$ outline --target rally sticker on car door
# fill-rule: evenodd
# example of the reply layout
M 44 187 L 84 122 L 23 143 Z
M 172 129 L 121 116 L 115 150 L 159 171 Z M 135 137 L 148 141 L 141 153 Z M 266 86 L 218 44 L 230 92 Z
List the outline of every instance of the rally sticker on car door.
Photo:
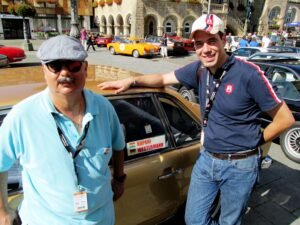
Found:
M 138 140 L 130 142 L 127 143 L 127 150 L 128 156 L 130 156 L 138 154 L 152 151 L 164 148 L 166 147 L 165 135 L 162 135 L 158 136 L 150 138 Z

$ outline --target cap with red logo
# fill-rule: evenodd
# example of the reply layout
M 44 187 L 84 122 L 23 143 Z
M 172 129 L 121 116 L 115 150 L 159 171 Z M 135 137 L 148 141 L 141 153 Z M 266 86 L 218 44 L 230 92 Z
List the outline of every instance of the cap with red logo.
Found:
M 192 30 L 190 35 L 190 39 L 192 39 L 193 38 L 196 31 L 203 31 L 207 32 L 211 34 L 216 34 L 219 32 L 225 33 L 224 32 L 224 24 L 222 20 L 217 16 L 213 14 L 204 14 L 196 20 L 194 22 L 192 26 Z

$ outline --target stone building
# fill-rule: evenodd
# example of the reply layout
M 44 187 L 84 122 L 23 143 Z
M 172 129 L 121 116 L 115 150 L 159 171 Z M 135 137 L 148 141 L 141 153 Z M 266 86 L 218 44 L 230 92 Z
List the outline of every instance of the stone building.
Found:
M 68 33 L 70 30 L 70 24 L 71 18 L 70 14 L 71 2 L 70 0 L 27 0 L 23 2 L 25 2 L 33 4 L 38 14 L 33 18 L 26 18 L 26 22 L 29 26 L 28 32 L 31 38 L 38 38 L 38 35 L 46 29 L 59 33 Z M 23 30 L 23 22 L 22 17 L 16 16 L 8 13 L 8 8 L 9 4 L 17 4 L 23 1 L 19 0 L 0 0 L 0 39 L 24 39 Z M 89 29 L 93 27 L 93 0 L 77 0 L 79 20 L 79 26 L 84 26 Z
M 107 0 L 98 0 L 98 6 L 95 10 L 95 16 L 101 33 L 109 35 L 121 35 L 143 37 L 150 34 L 155 35 L 162 35 L 163 31 L 169 34 L 176 34 L 183 37 L 188 37 L 191 30 L 191 26 L 194 20 L 202 14 L 202 13 L 207 12 L 208 3 L 207 1 L 193 0 L 117 0 L 111 1 L 111 4 L 107 4 Z M 218 0 L 216 1 L 211 1 L 211 9 L 214 13 L 219 15 L 226 23 L 227 15 L 227 4 L 222 1 Z

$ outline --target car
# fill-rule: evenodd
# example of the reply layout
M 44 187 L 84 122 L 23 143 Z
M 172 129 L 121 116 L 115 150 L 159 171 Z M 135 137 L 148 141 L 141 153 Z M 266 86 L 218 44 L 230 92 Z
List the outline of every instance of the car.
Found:
M 0 54 L 0 67 L 6 67 L 10 64 L 9 63 L 7 56 L 5 55 Z
M 291 52 L 296 53 L 300 53 L 300 48 L 296 47 L 288 46 L 269 46 L 268 49 L 273 49 L 278 52 L 287 52 L 285 53 Z
M 113 41 L 111 43 L 107 44 L 107 48 L 110 52 L 113 55 L 118 54 L 131 55 L 136 58 L 138 58 L 141 56 L 148 56 L 152 57 L 158 55 L 159 51 L 159 47 L 156 46 L 145 42 L 144 39 L 137 38 L 131 37 L 132 38 L 120 37 L 114 37 Z
M 292 81 L 287 81 L 282 80 L 278 81 L 273 82 L 278 88 L 286 103 L 292 112 L 296 122 L 295 121 L 294 125 L 282 133 L 279 138 L 279 142 L 284 154 L 290 159 L 296 163 L 300 163 L 300 141 L 299 143 L 300 135 L 300 80 Z M 271 118 L 267 114 L 263 113 L 261 119 L 262 123 L 264 127 L 268 125 L 271 121 Z
M 17 62 L 22 60 L 26 58 L 25 51 L 23 49 L 16 47 L 7 46 L 3 45 L 0 44 L 0 54 L 7 56 L 9 63 Z
M 179 55 L 186 54 L 189 52 L 184 48 L 184 44 L 182 41 L 174 39 L 169 39 L 168 37 L 167 46 L 168 55 Z M 154 45 L 160 48 L 161 42 L 161 36 L 148 35 L 145 39 L 146 42 Z
M 247 61 L 270 61 L 268 62 L 275 61 L 279 61 L 283 59 L 292 60 L 300 60 L 300 54 L 292 52 L 290 53 L 283 53 L 265 52 L 259 52 L 252 55 L 247 58 Z
M 276 50 L 268 49 L 270 48 L 254 47 L 241 47 L 230 53 L 233 55 L 238 58 L 245 59 L 246 59 L 252 55 L 258 52 L 277 52 Z
M 100 46 L 106 47 L 107 45 L 108 44 L 112 42 L 113 38 L 112 36 L 100 36 L 96 38 L 95 43 L 98 47 L 102 47 Z
M 169 37 L 167 38 L 172 39 L 183 42 L 183 46 L 184 48 L 187 52 L 194 51 L 195 51 L 194 42 L 195 41 L 185 38 L 183 38 L 176 35 L 178 34 L 172 34 L 167 36 Z
M 136 76 L 141 75 L 123 69 L 100 65 L 89 65 L 86 83 L 86 88 L 107 97 L 114 107 L 118 115 L 124 132 L 126 143 L 124 171 L 127 175 L 124 195 L 115 203 L 116 219 L 116 225 L 151 224 L 157 224 L 173 216 L 178 210 L 183 208 L 186 200 L 192 168 L 198 156 L 200 147 L 200 135 L 201 129 L 199 105 L 187 101 L 178 94 L 169 88 L 132 88 L 123 93 L 115 95 L 114 90 L 101 90 L 96 86 L 99 82 L 124 78 L 130 76 Z M 0 95 L 0 123 L 14 105 L 25 98 L 34 94 L 46 87 L 43 74 L 40 66 L 33 66 L 24 68 L 13 68 L 0 70 L 0 93 L 6 93 Z M 22 198 L 22 192 L 15 189 L 19 184 L 10 185 L 10 206 L 16 209 Z M 17 172 L 9 177 L 9 181 L 14 182 Z M 217 207 L 212 210 L 218 211 Z

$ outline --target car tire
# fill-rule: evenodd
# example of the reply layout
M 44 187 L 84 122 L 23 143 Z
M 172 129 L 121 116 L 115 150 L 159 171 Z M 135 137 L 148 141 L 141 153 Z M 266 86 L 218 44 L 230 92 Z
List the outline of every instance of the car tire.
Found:
M 298 163 L 300 163 L 300 122 L 296 122 L 295 124 L 283 133 L 281 134 L 280 139 L 280 144 L 284 154 L 290 159 L 295 162 Z
M 112 47 L 110 47 L 109 50 L 112 55 L 116 55 L 115 49 Z
M 187 100 L 191 102 L 193 102 L 197 103 L 196 94 L 195 95 L 194 89 L 188 89 L 187 87 L 183 86 L 182 86 L 179 91 L 180 94 Z
M 132 56 L 135 58 L 139 58 L 140 54 L 139 54 L 138 50 L 134 50 L 132 53 Z

